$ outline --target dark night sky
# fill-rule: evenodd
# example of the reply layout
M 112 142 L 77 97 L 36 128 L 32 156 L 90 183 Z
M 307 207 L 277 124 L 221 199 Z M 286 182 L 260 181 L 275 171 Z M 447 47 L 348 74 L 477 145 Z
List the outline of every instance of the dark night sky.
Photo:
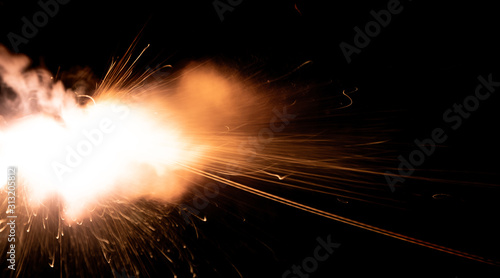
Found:
M 411 150 L 414 139 L 428 137 L 432 129 L 443 125 L 442 115 L 444 111 L 473 93 L 478 83 L 477 77 L 493 73 L 493 80 L 500 80 L 499 66 L 498 11 L 492 4 L 458 2 L 438 4 L 434 1 L 401 1 L 402 12 L 392 15 L 391 22 L 358 54 L 353 54 L 351 63 L 347 62 L 339 46 L 342 41 L 354 45 L 355 26 L 363 29 L 373 18 L 369 11 L 385 9 L 390 1 L 315 1 L 244 1 L 230 12 L 226 12 L 222 23 L 210 0 L 188 1 L 92 1 L 70 0 L 25 44 L 19 46 L 19 50 L 32 58 L 35 64 L 43 64 L 53 72 L 68 70 L 75 66 L 90 67 L 97 77 L 102 77 L 113 57 L 121 56 L 144 26 L 137 48 L 152 44 L 141 64 L 145 67 L 163 62 L 178 66 L 190 60 L 217 59 L 240 68 L 252 68 L 270 75 L 279 76 L 308 60 L 313 60 L 313 67 L 299 78 L 302 83 L 332 81 L 339 88 L 360 88 L 354 95 L 356 105 L 348 112 L 375 115 L 389 111 L 391 115 L 384 124 L 396 130 L 392 159 Z M 219 246 L 246 277 L 280 277 L 285 270 L 309 256 L 316 245 L 316 237 L 325 237 L 330 234 L 342 246 L 309 277 L 499 277 L 500 269 L 402 242 L 328 220 L 228 189 L 227 194 L 246 200 L 233 204 L 225 201 L 207 211 L 217 220 L 204 225 L 205 232 L 213 241 L 212 246 Z M 354 202 L 344 206 L 335 200 L 319 197 L 318 204 L 328 207 L 331 201 L 334 212 L 475 253 L 500 259 L 497 220 L 499 190 L 439 184 L 422 184 L 417 181 L 408 181 L 397 197 L 406 202 L 404 211 L 393 211 Z M 498 142 L 497 127 L 499 98 L 493 94 L 457 131 L 449 132 L 450 138 L 425 165 L 425 169 L 436 169 L 442 177 L 468 181 L 498 184 Z M 0 5 L 0 43 L 12 48 L 7 36 L 8 32 L 21 33 L 23 15 L 30 19 L 40 8 L 36 2 L 1 0 Z M 207 261 L 201 269 L 201 277 L 209 277 L 213 274 L 206 265 L 220 266 L 222 276 L 232 276 L 227 261 L 220 259 L 221 252 L 200 248 L 200 253 Z M 447 192 L 453 197 L 442 201 L 431 199 L 432 194 Z M 242 225 L 229 212 L 234 209 L 249 220 Z M 419 197 L 408 199 L 406 194 Z M 384 177 L 376 182 L 384 183 Z

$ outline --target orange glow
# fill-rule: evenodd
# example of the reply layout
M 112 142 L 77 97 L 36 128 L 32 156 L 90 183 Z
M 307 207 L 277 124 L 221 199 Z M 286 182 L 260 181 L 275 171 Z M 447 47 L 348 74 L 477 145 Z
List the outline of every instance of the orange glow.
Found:
M 148 111 L 142 108 L 110 102 L 97 103 L 96 105 L 91 104 L 84 109 L 75 107 L 64 112 L 64 118 L 60 119 L 43 115 L 28 116 L 17 121 L 6 130 L 1 137 L 2 147 L 1 151 L 2 161 L 17 166 L 26 188 L 30 202 L 34 207 L 43 203 L 45 199 L 56 193 L 63 197 L 66 210 L 73 217 L 78 216 L 90 204 L 115 192 L 128 193 L 128 197 L 140 195 L 154 195 L 158 192 L 169 195 L 156 196 L 165 199 L 176 197 L 186 188 L 178 182 L 172 182 L 175 171 L 179 168 L 176 163 L 180 162 L 185 163 L 192 159 L 195 151 L 181 137 L 181 133 L 178 128 L 161 121 Z M 156 179 L 162 179 L 166 185 L 158 190 Z

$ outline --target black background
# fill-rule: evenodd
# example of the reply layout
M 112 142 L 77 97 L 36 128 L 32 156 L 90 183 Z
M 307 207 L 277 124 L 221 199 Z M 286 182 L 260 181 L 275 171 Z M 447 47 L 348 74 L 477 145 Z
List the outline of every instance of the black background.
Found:
M 68 70 L 75 66 L 90 67 L 98 78 L 102 78 L 113 57 L 121 56 L 136 36 L 141 32 L 138 48 L 152 44 L 143 59 L 144 66 L 153 68 L 159 63 L 177 65 L 191 60 L 220 59 L 236 67 L 252 65 L 266 74 L 277 76 L 288 72 L 307 60 L 313 61 L 313 68 L 299 80 L 304 83 L 331 80 L 341 88 L 360 88 L 353 96 L 355 104 L 348 112 L 375 115 L 389 111 L 391 115 L 383 123 L 395 128 L 391 167 L 395 167 L 397 154 L 406 154 L 413 149 L 413 139 L 428 137 L 432 129 L 445 126 L 442 119 L 443 112 L 473 93 L 479 76 L 493 73 L 493 80 L 500 80 L 497 11 L 493 4 L 425 1 L 402 1 L 403 11 L 392 19 L 359 55 L 355 53 L 348 64 L 338 45 L 343 41 L 353 45 L 354 26 L 362 28 L 372 19 L 369 11 L 386 9 L 388 1 L 337 1 L 328 4 L 324 1 L 244 1 L 231 12 L 226 12 L 222 23 L 211 1 L 91 1 L 71 0 L 26 44 L 18 49 L 32 58 L 35 65 L 43 65 L 53 72 Z M 217 206 L 211 206 L 205 211 L 214 221 L 199 224 L 211 243 L 197 242 L 201 277 L 236 277 L 231 264 L 245 277 L 280 277 L 285 270 L 309 256 L 317 245 L 316 238 L 330 236 L 342 246 L 310 276 L 313 277 L 498 277 L 499 268 L 442 253 L 375 234 L 267 201 L 233 189 L 226 189 Z M 305 196 L 337 213 L 479 255 L 499 259 L 498 221 L 498 190 L 493 187 L 467 186 L 460 184 L 435 184 L 411 179 L 393 195 L 387 190 L 386 195 L 403 200 L 405 210 L 387 210 L 356 202 L 343 205 L 336 200 L 314 196 Z M 474 183 L 498 184 L 497 95 L 493 95 L 456 131 L 447 130 L 450 138 L 425 164 L 425 169 L 434 169 L 437 176 Z M 9 32 L 21 34 L 22 16 L 30 17 L 41 8 L 34 1 L 0 1 L 0 43 L 12 49 L 7 38 Z M 451 196 L 443 200 L 432 199 L 432 194 L 445 193 Z M 382 175 L 377 182 L 386 183 Z M 155 275 L 164 269 L 159 265 Z

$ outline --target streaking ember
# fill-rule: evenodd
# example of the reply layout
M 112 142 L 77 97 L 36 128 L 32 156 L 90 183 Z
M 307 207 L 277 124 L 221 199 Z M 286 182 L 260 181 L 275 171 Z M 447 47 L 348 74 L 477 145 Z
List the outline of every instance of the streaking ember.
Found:
M 19 179 L 16 205 L 18 230 L 16 248 L 30 250 L 30 254 L 19 252 L 16 258 L 16 275 L 21 276 L 26 273 L 30 255 L 51 268 L 57 268 L 62 276 L 70 275 L 72 269 L 78 269 L 82 276 L 109 276 L 98 271 L 106 268 L 138 276 L 154 275 L 146 258 L 161 257 L 165 259 L 173 276 L 196 275 L 195 259 L 185 242 L 183 234 L 189 224 L 179 217 L 182 197 L 206 178 L 299 209 L 380 234 L 455 255 L 491 264 L 496 263 L 481 257 L 413 238 L 331 213 L 233 180 L 236 176 L 264 182 L 282 190 L 306 190 L 338 198 L 356 200 L 386 205 L 390 200 L 373 193 L 377 188 L 361 179 L 360 174 L 367 176 L 384 174 L 368 166 L 377 152 L 375 146 L 384 140 L 375 136 L 361 140 L 353 135 L 341 134 L 333 145 L 322 135 L 299 134 L 285 128 L 295 117 L 291 110 L 301 98 L 303 92 L 295 92 L 292 102 L 279 93 L 269 97 L 270 84 L 256 84 L 233 70 L 207 62 L 190 64 L 171 77 L 160 81 L 150 79 L 152 72 L 136 74 L 133 67 L 142 54 L 132 57 L 133 45 L 122 59 L 112 63 L 102 82 L 89 94 L 63 86 L 62 82 L 43 69 L 31 68 L 29 59 L 22 55 L 13 55 L 0 46 L 0 80 L 5 93 L 0 121 L 0 167 L 17 166 Z M 7 194 L 3 187 L 0 232 L 7 232 Z M 347 93 L 343 92 L 335 109 L 347 107 L 353 102 Z M 0 176 L 2 183 L 7 180 L 7 172 L 2 170 Z M 325 153 L 335 153 L 335 157 L 325 157 Z M 45 273 L 43 268 L 29 271 Z

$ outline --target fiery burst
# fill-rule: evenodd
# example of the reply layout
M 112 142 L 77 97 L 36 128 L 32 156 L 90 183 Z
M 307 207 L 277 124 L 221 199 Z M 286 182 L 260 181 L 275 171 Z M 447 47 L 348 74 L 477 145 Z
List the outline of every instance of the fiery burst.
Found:
M 255 84 L 230 69 L 218 67 L 209 62 L 192 64 L 165 80 L 151 80 L 151 71 L 138 76 L 133 71 L 136 60 L 132 60 L 132 46 L 124 58 L 112 64 L 106 76 L 91 96 L 66 88 L 43 69 L 29 69 L 29 61 L 25 56 L 9 54 L 4 48 L 0 48 L 0 75 L 7 93 L 0 132 L 0 167 L 17 166 L 19 180 L 16 193 L 17 230 L 16 249 L 30 251 L 16 253 L 16 276 L 26 274 L 28 259 L 40 262 L 32 272 L 55 274 L 43 267 L 45 261 L 62 276 L 70 276 L 75 268 L 81 276 L 109 276 L 98 271 L 109 268 L 128 275 L 153 276 L 148 258 L 161 256 L 169 262 L 168 267 L 174 276 L 196 275 L 193 257 L 182 235 L 192 224 L 180 216 L 186 212 L 180 205 L 183 194 L 198 186 L 203 179 L 210 179 L 222 185 L 227 185 L 303 210 L 364 229 L 423 246 L 483 262 L 494 263 L 486 259 L 369 225 L 281 197 L 266 190 L 236 182 L 232 177 L 238 176 L 268 183 L 278 190 L 305 190 L 338 197 L 376 203 L 387 203 L 386 199 L 373 193 L 377 188 L 363 181 L 359 174 L 367 176 L 382 174 L 368 166 L 377 152 L 376 146 L 383 138 L 367 138 L 362 142 L 353 135 L 342 134 L 333 145 L 325 136 L 294 133 L 293 129 L 283 131 L 296 116 L 291 111 L 302 96 L 300 90 L 287 98 L 277 90 L 275 97 L 269 97 L 270 84 Z M 0 226 L 2 237 L 7 233 L 7 191 L 2 189 L 2 212 Z M 348 93 L 338 96 L 336 109 L 351 105 Z M 3 169 L 0 175 L 1 182 L 8 180 Z M 325 157 L 325 153 L 336 154 L 334 158 Z

